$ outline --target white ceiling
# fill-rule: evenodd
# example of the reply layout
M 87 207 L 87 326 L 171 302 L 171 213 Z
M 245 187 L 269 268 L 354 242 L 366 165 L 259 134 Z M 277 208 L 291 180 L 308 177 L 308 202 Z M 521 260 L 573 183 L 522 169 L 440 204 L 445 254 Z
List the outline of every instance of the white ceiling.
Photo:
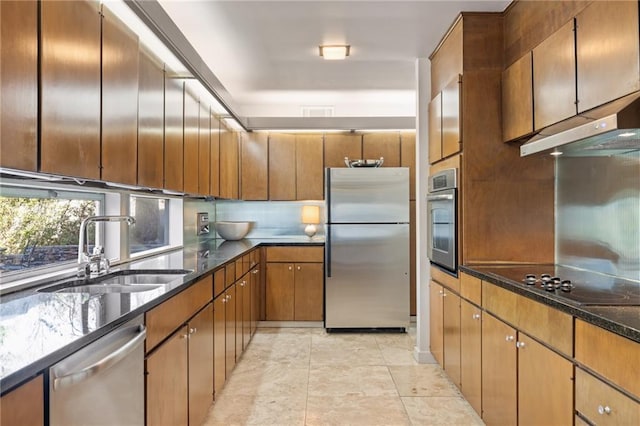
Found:
M 182 32 L 232 97 L 240 115 L 246 117 L 299 117 L 303 106 L 328 106 L 334 108 L 334 117 L 394 117 L 415 115 L 415 60 L 429 56 L 460 11 L 503 11 L 511 0 L 491 1 L 349 1 L 309 0 L 289 1 L 159 0 L 160 4 Z M 318 56 L 318 44 L 351 44 L 351 55 L 345 61 L 325 61 Z

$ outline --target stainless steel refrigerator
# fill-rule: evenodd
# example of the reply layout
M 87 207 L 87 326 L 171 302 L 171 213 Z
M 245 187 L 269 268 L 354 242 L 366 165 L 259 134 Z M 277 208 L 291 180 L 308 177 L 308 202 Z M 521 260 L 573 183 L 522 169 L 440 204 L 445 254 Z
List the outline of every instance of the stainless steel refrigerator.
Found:
M 325 170 L 326 197 L 327 201 L 325 239 L 325 327 L 329 330 L 356 328 L 396 329 L 403 332 L 409 325 L 409 172 L 407 168 L 329 168 Z

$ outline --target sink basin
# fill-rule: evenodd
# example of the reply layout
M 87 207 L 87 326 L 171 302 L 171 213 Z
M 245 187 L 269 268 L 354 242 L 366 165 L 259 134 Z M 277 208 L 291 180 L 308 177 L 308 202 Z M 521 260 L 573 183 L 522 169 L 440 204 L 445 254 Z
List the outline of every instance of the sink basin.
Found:
M 150 291 L 172 282 L 191 272 L 191 270 L 178 269 L 174 270 L 127 270 L 119 271 L 106 275 L 89 279 L 79 279 L 70 280 L 38 290 L 44 292 L 71 293 L 87 293 L 91 294 L 110 293 L 132 293 Z

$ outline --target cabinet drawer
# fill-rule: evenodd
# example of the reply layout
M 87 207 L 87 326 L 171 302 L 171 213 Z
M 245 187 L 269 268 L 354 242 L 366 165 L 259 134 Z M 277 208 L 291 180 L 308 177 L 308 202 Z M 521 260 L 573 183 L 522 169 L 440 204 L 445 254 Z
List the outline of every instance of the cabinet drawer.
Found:
M 317 247 L 267 247 L 266 250 L 267 262 L 323 262 L 324 258 L 324 248 L 319 246 Z
M 517 303 L 519 296 L 515 293 L 509 291 L 490 283 L 482 282 L 482 306 L 488 311 L 508 323 L 515 326 L 517 323 Z
M 213 277 L 214 275 L 214 296 L 216 296 L 220 294 L 224 291 L 226 287 L 225 274 L 225 269 L 226 268 L 222 267 L 221 268 L 215 271 Z
M 460 278 L 460 293 L 462 297 L 480 306 L 481 304 L 482 286 L 482 282 L 480 279 L 464 273 L 461 273 Z
M 213 296 L 213 276 L 209 275 L 175 296 L 149 311 L 145 315 L 145 322 L 147 329 L 146 347 L 145 347 L 147 353 L 166 337 L 183 324 L 201 308 L 211 301 Z
M 636 396 L 640 398 L 640 370 L 637 365 L 640 359 L 640 344 L 608 331 L 580 320 L 576 318 L 575 329 L 575 359 Z M 603 348 L 615 348 L 611 350 L 603 350 Z
M 225 266 L 225 288 L 229 287 L 231 285 L 235 282 L 235 266 L 236 266 L 234 262 L 231 262 Z
M 460 283 L 459 279 L 442 271 L 441 269 L 434 267 L 430 267 L 431 274 L 431 278 L 435 281 L 444 286 L 458 293 L 460 292 Z
M 565 354 L 571 356 L 573 355 L 573 318 L 569 315 L 551 307 L 522 296 L 518 296 L 517 312 L 518 318 L 516 325 L 521 330 L 532 336 L 541 340 Z
M 578 368 L 576 372 L 576 410 L 585 417 L 595 424 L 602 425 L 636 425 L 640 424 L 640 404 L 639 404 L 593 376 Z

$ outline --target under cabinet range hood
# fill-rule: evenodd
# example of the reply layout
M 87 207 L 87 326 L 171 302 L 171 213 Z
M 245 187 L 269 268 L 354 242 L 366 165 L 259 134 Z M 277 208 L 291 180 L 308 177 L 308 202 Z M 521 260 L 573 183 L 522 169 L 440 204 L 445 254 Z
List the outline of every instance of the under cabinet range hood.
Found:
M 595 156 L 619 154 L 640 150 L 640 91 L 585 112 L 544 129 L 519 148 L 522 157 L 541 152 L 548 152 L 555 155 L 588 156 Z

